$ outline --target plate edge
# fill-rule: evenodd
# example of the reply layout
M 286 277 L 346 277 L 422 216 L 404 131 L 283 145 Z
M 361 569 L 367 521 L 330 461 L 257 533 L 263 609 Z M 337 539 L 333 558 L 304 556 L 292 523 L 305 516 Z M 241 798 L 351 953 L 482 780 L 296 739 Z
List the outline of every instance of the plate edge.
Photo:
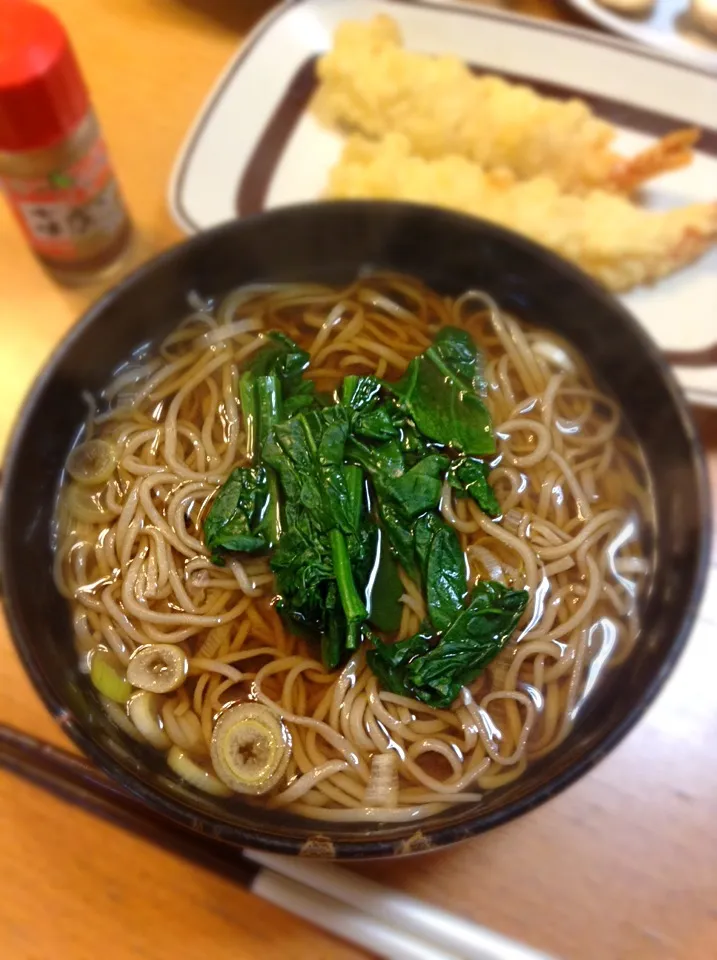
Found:
M 236 71 L 273 24 L 293 9 L 316 2 L 313 0 L 284 0 L 279 5 L 261 18 L 222 70 L 199 109 L 181 144 L 170 174 L 166 198 L 171 217 L 180 230 L 191 236 L 206 228 L 194 222 L 182 205 L 182 181 L 190 164 L 195 144 L 209 120 L 213 110 Z M 611 35 L 604 35 L 586 28 L 498 9 L 474 7 L 458 0 L 447 0 L 437 3 L 426 0 L 384 0 L 388 5 L 407 6 L 418 6 L 438 12 L 445 10 L 480 19 L 494 20 L 561 35 L 596 46 L 605 46 L 677 69 L 712 78 L 713 72 L 681 59 L 669 55 L 664 49 L 644 46 L 634 41 Z
M 188 168 L 195 145 L 229 82 L 242 62 L 251 52 L 268 28 L 291 8 L 296 6 L 305 0 L 283 0 L 280 4 L 262 17 L 255 25 L 224 66 L 214 82 L 185 134 L 171 169 L 166 196 L 169 212 L 175 224 L 188 236 L 193 236 L 205 229 L 191 220 L 182 206 L 182 182 Z

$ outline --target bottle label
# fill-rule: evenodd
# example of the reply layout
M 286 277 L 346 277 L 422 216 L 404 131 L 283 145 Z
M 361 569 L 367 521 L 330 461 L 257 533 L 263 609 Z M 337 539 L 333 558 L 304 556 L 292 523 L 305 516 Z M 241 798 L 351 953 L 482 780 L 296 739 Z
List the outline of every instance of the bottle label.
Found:
M 126 220 L 126 214 L 102 139 L 98 138 L 86 153 L 72 165 L 39 178 L 3 177 L 0 183 L 32 247 L 41 258 L 53 262 L 69 263 L 85 260 L 98 253 L 111 242 Z

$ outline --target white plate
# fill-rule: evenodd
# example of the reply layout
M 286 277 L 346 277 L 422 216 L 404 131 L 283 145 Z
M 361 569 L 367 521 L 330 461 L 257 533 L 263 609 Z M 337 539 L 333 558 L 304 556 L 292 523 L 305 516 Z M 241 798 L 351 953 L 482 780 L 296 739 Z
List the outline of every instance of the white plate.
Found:
M 653 134 L 689 124 L 704 128 L 703 145 L 689 168 L 663 176 L 649 187 L 646 206 L 660 208 L 717 198 L 717 132 L 714 128 L 716 81 L 701 70 L 667 59 L 654 51 L 582 30 L 491 10 L 441 3 L 437 5 L 399 0 L 297 0 L 276 9 L 261 22 L 218 81 L 184 143 L 171 178 L 168 202 L 176 222 L 190 234 L 239 216 L 290 203 L 319 198 L 342 145 L 339 136 L 320 127 L 306 108 L 315 87 L 313 66 L 316 56 L 329 48 L 335 26 L 345 19 L 367 19 L 379 12 L 388 12 L 399 21 L 407 46 L 431 53 L 453 53 L 475 66 L 522 79 L 556 95 L 580 95 L 620 127 L 618 146 L 630 153 L 650 143 Z M 692 365 L 675 367 L 680 380 L 695 403 L 717 406 L 717 348 L 707 362 L 699 354 L 717 342 L 717 248 L 702 260 L 654 287 L 639 289 L 621 297 L 665 351 L 692 351 Z
M 614 32 L 633 40 L 657 47 L 680 59 L 717 73 L 717 38 L 712 37 L 693 23 L 689 14 L 690 0 L 655 0 L 653 8 L 643 15 L 633 16 L 622 14 L 605 6 L 597 0 L 566 0 L 570 5 L 589 19 Z

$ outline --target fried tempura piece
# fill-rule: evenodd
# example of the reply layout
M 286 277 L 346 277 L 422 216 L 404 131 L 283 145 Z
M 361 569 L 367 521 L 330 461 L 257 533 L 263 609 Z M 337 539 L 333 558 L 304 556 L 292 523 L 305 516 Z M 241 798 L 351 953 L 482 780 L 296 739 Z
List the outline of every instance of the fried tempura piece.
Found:
M 316 112 L 324 122 L 349 128 L 375 139 L 397 131 L 407 137 L 413 152 L 429 160 L 451 153 L 473 161 L 488 170 L 505 167 L 524 180 L 541 174 L 552 177 L 563 191 L 580 192 L 596 187 L 623 192 L 631 191 L 646 179 L 687 164 L 691 159 L 690 148 L 699 135 L 695 130 L 677 131 L 636 157 L 626 158 L 611 150 L 616 128 L 593 115 L 587 104 L 577 99 L 562 101 L 539 95 L 528 86 L 509 83 L 495 76 L 475 77 L 462 61 L 450 56 L 436 57 L 404 50 L 399 29 L 393 18 L 381 14 L 368 22 L 344 22 L 336 31 L 333 49 L 320 59 L 317 69 L 321 84 L 315 103 Z
M 394 199 L 439 205 L 478 216 L 522 233 L 578 265 L 614 292 L 653 282 L 698 258 L 717 238 L 717 203 L 693 205 L 667 212 L 649 212 L 638 207 L 622 196 L 596 190 L 582 196 L 561 193 L 553 178 L 541 177 L 520 181 L 508 172 L 485 173 L 478 165 L 456 155 L 429 161 L 411 154 L 408 138 L 396 133 L 380 141 L 369 141 L 356 136 L 349 140 L 340 160 L 330 173 L 328 196 L 337 199 Z

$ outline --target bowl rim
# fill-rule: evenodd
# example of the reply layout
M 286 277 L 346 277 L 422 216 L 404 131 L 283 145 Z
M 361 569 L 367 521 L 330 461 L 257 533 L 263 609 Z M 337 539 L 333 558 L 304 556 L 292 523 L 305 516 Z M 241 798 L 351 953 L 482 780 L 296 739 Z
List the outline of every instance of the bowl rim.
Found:
M 6 492 L 25 438 L 27 422 L 68 349 L 101 317 L 106 308 L 162 265 L 175 259 L 179 252 L 217 243 L 226 234 L 251 232 L 257 221 L 300 217 L 330 208 L 338 217 L 371 207 L 383 215 L 402 212 L 467 225 L 478 234 L 497 236 L 528 253 L 548 271 L 562 275 L 612 311 L 637 334 L 650 363 L 657 369 L 679 419 L 690 449 L 689 462 L 698 497 L 698 512 L 702 518 L 695 570 L 677 630 L 668 651 L 638 700 L 632 703 L 622 719 L 604 734 L 601 740 L 545 784 L 489 813 L 477 811 L 459 823 L 432 827 L 429 819 L 406 824 L 406 842 L 397 837 L 353 840 L 330 836 L 331 824 L 316 820 L 316 838 L 328 843 L 323 855 L 340 859 L 369 859 L 432 851 L 479 834 L 531 811 L 567 788 L 600 762 L 634 727 L 654 701 L 683 652 L 695 621 L 708 573 L 712 533 L 712 505 L 704 450 L 686 399 L 661 351 L 628 309 L 600 285 L 574 265 L 520 234 L 479 218 L 428 205 L 390 201 L 334 201 L 293 204 L 222 224 L 177 243 L 146 261 L 91 303 L 56 345 L 36 375 L 18 410 L 7 447 L 0 491 L 0 591 L 11 638 L 26 673 L 46 707 L 74 744 L 114 781 L 174 823 L 226 843 L 297 856 L 312 839 L 277 835 L 230 823 L 156 790 L 126 769 L 85 731 L 47 681 L 15 610 L 3 588 L 13 575 L 5 536 L 10 508 Z

